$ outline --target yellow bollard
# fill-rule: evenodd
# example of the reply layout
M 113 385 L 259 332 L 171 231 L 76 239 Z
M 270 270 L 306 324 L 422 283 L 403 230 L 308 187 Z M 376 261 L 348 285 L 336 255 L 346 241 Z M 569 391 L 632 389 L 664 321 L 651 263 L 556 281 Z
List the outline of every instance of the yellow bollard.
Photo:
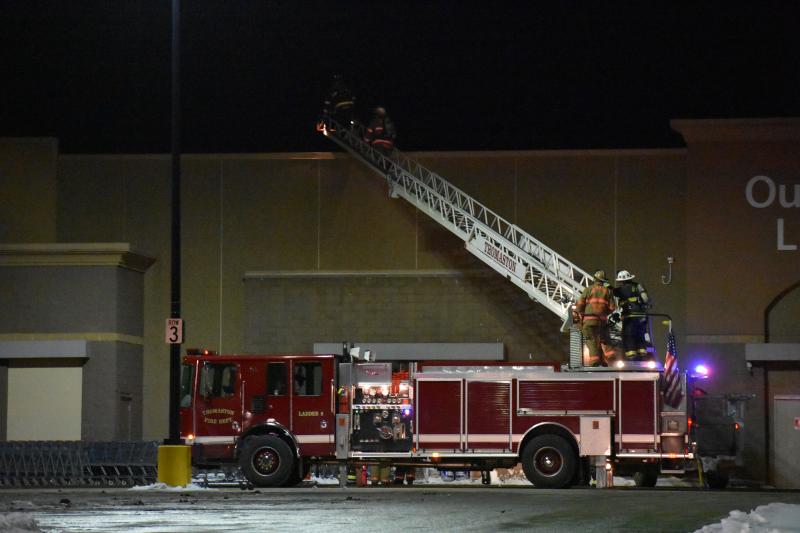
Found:
M 187 486 L 191 481 L 191 446 L 185 445 L 161 445 L 158 449 L 158 462 L 157 466 L 158 476 L 158 481 L 164 483 L 169 486 Z

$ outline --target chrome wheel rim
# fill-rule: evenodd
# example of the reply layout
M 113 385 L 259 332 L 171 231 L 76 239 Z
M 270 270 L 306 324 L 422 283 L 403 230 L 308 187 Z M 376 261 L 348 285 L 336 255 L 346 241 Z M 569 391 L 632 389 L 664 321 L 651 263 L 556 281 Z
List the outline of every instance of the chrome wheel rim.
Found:
M 537 472 L 547 477 L 552 477 L 558 474 L 563 468 L 563 458 L 560 452 L 554 448 L 550 447 L 543 447 L 536 451 L 533 460 L 534 466 Z
M 252 458 L 252 465 L 255 471 L 259 474 L 265 476 L 273 474 L 278 468 L 280 464 L 280 458 L 277 451 L 270 447 L 263 447 L 255 451 Z

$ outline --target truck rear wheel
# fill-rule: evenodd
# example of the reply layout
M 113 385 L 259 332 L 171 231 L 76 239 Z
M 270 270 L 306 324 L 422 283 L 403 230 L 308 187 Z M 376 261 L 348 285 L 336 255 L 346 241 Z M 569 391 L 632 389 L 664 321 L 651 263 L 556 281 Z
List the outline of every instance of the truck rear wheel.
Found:
M 240 466 L 245 477 L 254 485 L 262 487 L 275 487 L 284 485 L 290 478 L 295 462 L 294 457 L 288 445 L 279 437 L 272 435 L 249 436 L 243 445 L 239 460 Z
M 658 479 L 658 471 L 654 468 L 648 468 L 650 469 L 639 470 L 634 473 L 633 478 L 634 482 L 637 487 L 655 487 Z
M 571 445 L 563 438 L 557 435 L 548 434 L 535 437 L 527 443 L 520 457 L 525 475 L 529 481 L 539 488 L 566 488 L 570 486 L 574 478 L 577 461 L 575 453 Z

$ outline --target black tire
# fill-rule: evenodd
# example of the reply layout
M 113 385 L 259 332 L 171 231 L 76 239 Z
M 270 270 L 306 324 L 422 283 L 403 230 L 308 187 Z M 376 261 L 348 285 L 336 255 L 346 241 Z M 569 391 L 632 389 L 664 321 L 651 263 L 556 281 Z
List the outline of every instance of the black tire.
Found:
M 298 473 L 298 469 L 296 463 L 293 467 L 289 478 L 285 484 L 286 487 L 293 487 L 299 485 L 306 478 L 310 471 L 311 466 L 308 462 L 304 462 L 302 475 Z
M 523 466 L 523 470 L 528 480 L 538 488 L 567 488 L 572 484 L 577 464 L 577 458 L 573 447 L 563 438 L 557 435 L 548 434 L 535 437 L 526 444 L 520 457 Z
M 655 487 L 658 479 L 659 472 L 655 469 L 650 468 L 650 469 L 639 470 L 634 473 L 633 478 L 634 482 L 637 487 Z
M 255 486 L 264 487 L 276 487 L 284 485 L 289 479 L 295 466 L 295 459 L 288 445 L 279 437 L 272 435 L 249 436 L 244 443 L 239 458 L 239 464 L 245 477 Z
M 729 482 L 729 477 L 727 473 L 722 473 L 718 471 L 714 470 L 706 471 L 706 483 L 710 489 L 717 489 L 721 490 L 726 488 Z

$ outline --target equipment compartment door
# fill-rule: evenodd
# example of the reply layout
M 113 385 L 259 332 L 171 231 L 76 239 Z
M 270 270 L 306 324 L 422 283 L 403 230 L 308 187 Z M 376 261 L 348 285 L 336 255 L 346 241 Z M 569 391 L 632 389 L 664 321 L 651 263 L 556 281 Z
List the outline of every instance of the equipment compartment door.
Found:
M 328 455 L 334 453 L 333 386 L 333 359 L 322 360 L 311 358 L 310 359 L 292 359 L 291 368 L 292 383 L 291 388 L 291 429 L 297 438 L 303 455 Z
M 462 379 L 424 380 L 417 380 L 416 389 L 416 401 L 417 429 L 415 439 L 417 450 L 435 450 L 460 451 L 462 447 L 463 420 L 462 413 L 463 383 Z
M 656 413 L 657 403 L 658 383 L 657 378 L 642 380 L 621 379 L 619 389 L 619 406 L 617 420 L 617 434 L 616 438 L 620 449 L 641 450 L 652 449 L 655 445 L 658 431 Z
M 466 424 L 467 442 L 465 447 L 469 450 L 511 450 L 511 381 L 473 381 L 467 380 L 467 407 Z

